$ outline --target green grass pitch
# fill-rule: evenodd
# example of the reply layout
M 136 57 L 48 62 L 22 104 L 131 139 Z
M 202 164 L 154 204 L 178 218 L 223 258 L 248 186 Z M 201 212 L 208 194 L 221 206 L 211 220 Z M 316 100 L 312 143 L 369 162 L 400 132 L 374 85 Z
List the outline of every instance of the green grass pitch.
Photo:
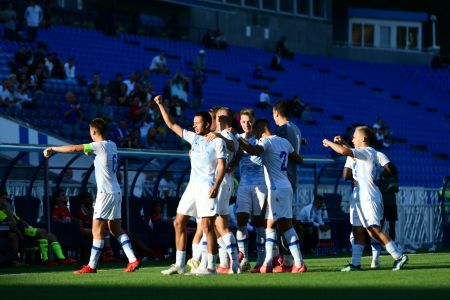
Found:
M 237 275 L 195 276 L 176 275 L 172 276 L 161 276 L 160 271 L 172 262 L 146 262 L 141 269 L 133 273 L 123 273 L 125 263 L 115 264 L 100 264 L 98 274 L 75 275 L 71 273 L 80 266 L 62 266 L 56 267 L 28 266 L 0 269 L 0 291 L 1 299 L 58 299 L 62 300 L 73 299 L 97 299 L 101 300 L 114 299 L 267 299 L 275 300 L 288 299 L 347 299 L 376 300 L 397 299 L 446 299 L 450 299 L 450 252 L 412 254 L 404 270 L 394 272 L 390 269 L 393 261 L 388 255 L 381 256 L 383 269 L 369 270 L 370 260 L 367 256 L 363 258 L 364 271 L 343 273 L 336 271 L 348 262 L 349 257 L 305 258 L 309 269 L 305 274 L 254 274 L 246 273 Z

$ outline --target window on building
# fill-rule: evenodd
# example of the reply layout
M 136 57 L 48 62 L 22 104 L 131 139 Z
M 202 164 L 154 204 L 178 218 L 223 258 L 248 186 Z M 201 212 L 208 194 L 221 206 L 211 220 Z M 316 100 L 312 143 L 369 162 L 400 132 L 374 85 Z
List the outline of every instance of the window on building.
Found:
M 373 47 L 374 43 L 374 25 L 371 25 L 365 24 L 363 33 L 364 41 L 363 46 L 366 47 Z
M 262 8 L 268 10 L 275 10 L 273 11 L 277 10 L 277 0 L 262 0 Z
M 244 5 L 250 7 L 259 8 L 259 0 L 244 0 Z
M 294 13 L 294 1 L 279 1 L 280 9 L 280 11 L 288 13 Z
M 300 14 L 304 15 L 308 15 L 310 14 L 309 9 L 310 0 L 296 0 L 297 2 L 297 13 Z
M 325 15 L 325 1 L 323 0 L 313 0 L 313 16 L 318 17 L 324 17 Z
M 353 46 L 361 46 L 362 44 L 362 24 L 359 24 L 355 23 L 353 24 L 352 25 L 352 40 L 351 42 Z
M 408 48 L 413 49 L 417 49 L 418 47 L 418 39 L 419 31 L 417 27 L 409 27 L 408 30 Z
M 388 26 L 381 26 L 380 29 L 380 47 L 385 48 L 391 48 L 391 28 Z
M 399 48 L 403 49 L 407 47 L 407 27 L 403 26 L 398 26 L 397 29 L 397 48 Z

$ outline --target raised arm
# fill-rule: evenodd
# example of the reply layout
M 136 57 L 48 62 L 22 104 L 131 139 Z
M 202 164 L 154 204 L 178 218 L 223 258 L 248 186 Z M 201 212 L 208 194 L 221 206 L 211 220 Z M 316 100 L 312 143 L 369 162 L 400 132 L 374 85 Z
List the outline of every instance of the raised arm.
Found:
M 154 99 L 155 102 L 159 108 L 164 121 L 168 127 L 170 129 L 179 136 L 182 137 L 183 131 L 182 127 L 175 123 L 174 121 L 168 113 L 165 108 L 163 104 L 163 100 L 161 95 L 157 95 Z
M 80 144 L 81 145 L 76 145 L 58 146 L 54 146 L 46 148 L 43 152 L 44 156 L 48 158 L 49 157 L 53 154 L 53 152 L 67 153 L 84 152 L 84 145 Z
M 354 157 L 351 149 L 333 142 L 329 141 L 328 139 L 324 139 L 323 142 L 323 146 L 325 147 L 329 147 L 339 154 L 346 156 Z

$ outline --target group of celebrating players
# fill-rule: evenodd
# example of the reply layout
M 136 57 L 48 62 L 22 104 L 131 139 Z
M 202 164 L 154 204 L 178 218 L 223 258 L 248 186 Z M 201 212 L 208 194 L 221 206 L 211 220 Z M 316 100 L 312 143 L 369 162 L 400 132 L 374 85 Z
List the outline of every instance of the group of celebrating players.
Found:
M 161 95 L 154 99 L 168 128 L 191 145 L 190 154 L 191 170 L 189 182 L 180 200 L 174 222 L 176 253 L 175 263 L 160 273 L 164 275 L 183 274 L 208 275 L 218 274 L 234 274 L 247 271 L 254 273 L 288 272 L 295 273 L 308 272 L 301 253 L 299 236 L 293 226 L 293 199 L 297 188 L 296 165 L 304 162 L 300 155 L 301 133 L 297 126 L 289 121 L 289 101 L 279 101 L 273 107 L 273 118 L 278 128 L 273 134 L 267 119 L 255 120 L 252 108 L 240 110 L 240 123 L 243 133 L 239 134 L 231 125 L 233 117 L 231 110 L 225 107 L 219 107 L 206 112 L 196 112 L 193 121 L 193 131 L 183 129 L 171 117 L 164 106 Z M 365 231 L 374 239 L 383 245 L 395 260 L 393 270 L 400 270 L 408 259 L 394 241 L 380 230 L 383 213 L 381 194 L 375 183 L 376 174 L 380 165 L 389 171 L 389 161 L 386 156 L 370 147 L 372 133 L 368 127 L 356 127 L 353 137 L 353 149 L 338 136 L 331 141 L 324 139 L 322 145 L 348 157 L 346 167 L 356 183 L 351 203 L 350 220 L 352 224 L 352 262 L 341 271 L 360 271 Z M 53 147 L 43 150 L 47 158 L 54 152 L 83 152 L 95 154 L 95 172 L 98 189 L 94 210 L 93 231 L 93 244 L 89 263 L 75 274 L 95 273 L 98 261 L 103 245 L 103 230 L 107 224 L 111 232 L 120 242 L 129 261 L 125 272 L 133 272 L 141 266 L 135 256 L 128 237 L 120 227 L 121 194 L 115 173 L 117 166 L 117 149 L 114 143 L 104 139 L 105 124 L 100 118 L 90 122 L 90 134 L 93 142 L 89 144 Z M 238 223 L 236 237 L 228 227 L 229 203 L 234 188 L 233 172 L 238 166 L 240 171 L 240 182 L 237 193 L 236 210 Z M 249 234 L 246 226 L 251 217 L 256 230 L 257 257 L 255 266 L 251 269 L 248 251 Z M 197 230 L 192 245 L 192 258 L 186 263 L 187 236 L 186 225 L 191 216 L 197 218 Z M 277 261 L 279 241 L 283 259 Z M 216 267 L 217 253 L 221 264 Z M 191 268 L 188 274 L 186 264 Z

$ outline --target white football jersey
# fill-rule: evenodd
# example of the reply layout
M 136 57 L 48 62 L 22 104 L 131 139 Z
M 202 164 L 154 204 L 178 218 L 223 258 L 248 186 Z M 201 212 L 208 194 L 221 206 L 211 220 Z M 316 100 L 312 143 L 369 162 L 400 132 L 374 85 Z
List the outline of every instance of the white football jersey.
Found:
M 290 153 L 294 152 L 294 149 L 288 140 L 274 135 L 266 137 L 262 137 L 257 144 L 263 147 L 264 151 L 261 156 L 264 167 L 264 172 L 266 184 L 268 189 L 287 188 L 291 188 L 291 184 L 287 176 L 287 169 L 288 157 Z
M 116 175 L 118 161 L 117 148 L 115 143 L 111 141 L 101 141 L 99 142 L 93 142 L 89 144 L 92 148 L 95 157 L 94 162 L 95 172 L 95 176 L 97 184 L 97 192 L 110 193 L 120 193 L 120 187 Z
M 211 141 L 207 141 L 204 137 L 183 129 L 183 139 L 184 139 L 191 144 L 191 149 L 190 158 L 191 164 L 190 183 L 206 183 L 212 186 L 214 184 L 216 177 L 215 175 L 217 166 L 217 159 L 226 159 L 227 155 L 225 142 L 221 138 L 216 138 Z
M 251 186 L 249 185 L 260 186 L 265 185 L 264 173 L 263 169 L 262 160 L 259 156 L 251 156 L 244 151 L 244 155 L 241 160 L 239 165 L 240 169 L 240 185 L 243 186 Z M 244 139 L 252 145 L 256 145 L 257 141 L 254 136 L 250 138 L 245 138 L 242 136 Z
M 354 170 L 356 166 L 356 161 L 355 159 L 351 157 L 347 157 L 344 167 L 344 168 L 348 168 L 352 170 L 352 175 L 354 180 L 357 181 L 357 179 L 354 174 L 355 174 Z M 389 159 L 384 153 L 377 151 L 377 153 L 376 153 L 379 166 L 380 167 L 382 168 L 391 161 Z

